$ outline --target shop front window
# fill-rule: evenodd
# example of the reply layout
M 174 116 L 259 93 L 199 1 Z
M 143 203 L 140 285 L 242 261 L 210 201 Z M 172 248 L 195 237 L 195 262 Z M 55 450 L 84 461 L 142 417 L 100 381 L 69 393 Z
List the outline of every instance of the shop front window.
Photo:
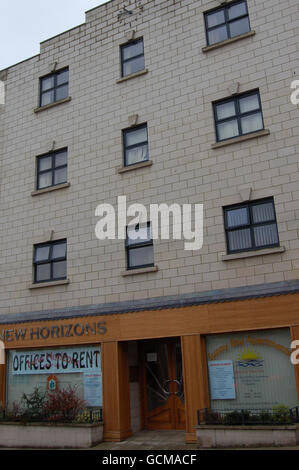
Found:
M 10 350 L 8 353 L 7 370 L 7 408 L 11 409 L 14 403 L 20 403 L 24 394 L 29 395 L 33 393 L 36 388 L 42 393 L 58 390 L 75 389 L 76 396 L 84 401 L 86 407 L 102 408 L 102 383 L 101 360 L 101 350 L 100 346 L 74 346 L 72 347 L 62 347 L 49 349 L 17 350 Z
M 225 334 L 206 336 L 210 399 L 210 408 L 215 411 L 238 410 L 269 410 L 276 406 L 284 405 L 289 408 L 296 406 L 298 401 L 294 370 L 293 366 L 290 360 L 290 334 L 288 329 L 278 329 L 259 331 Z

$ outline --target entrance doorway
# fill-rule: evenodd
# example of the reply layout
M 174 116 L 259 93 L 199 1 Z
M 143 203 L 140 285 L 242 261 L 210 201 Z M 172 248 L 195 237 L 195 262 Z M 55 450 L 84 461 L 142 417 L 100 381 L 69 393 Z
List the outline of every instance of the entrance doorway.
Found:
M 142 378 L 144 421 L 144 429 L 155 430 L 185 429 L 185 418 L 184 389 L 182 369 L 182 363 L 181 344 L 179 338 L 147 340 L 141 343 L 142 367 Z

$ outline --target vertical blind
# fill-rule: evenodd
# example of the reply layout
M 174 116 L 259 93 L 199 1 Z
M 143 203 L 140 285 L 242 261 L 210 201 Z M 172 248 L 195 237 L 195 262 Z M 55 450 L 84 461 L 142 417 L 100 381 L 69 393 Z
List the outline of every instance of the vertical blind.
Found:
M 254 202 L 235 207 L 225 208 L 225 220 L 228 248 L 229 252 L 239 251 L 263 247 L 278 245 L 279 241 L 273 199 L 260 202 Z

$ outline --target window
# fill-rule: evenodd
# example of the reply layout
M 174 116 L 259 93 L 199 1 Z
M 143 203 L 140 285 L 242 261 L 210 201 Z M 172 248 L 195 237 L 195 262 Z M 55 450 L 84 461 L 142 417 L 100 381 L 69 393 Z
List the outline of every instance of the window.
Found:
M 40 244 L 34 246 L 34 281 L 35 283 L 66 279 L 66 253 L 67 249 L 66 244 L 66 240 L 61 240 L 59 241 L 51 242 Z
M 206 28 L 207 44 L 210 45 L 229 39 L 250 31 L 250 27 L 246 0 L 236 2 L 232 3 L 212 11 L 205 13 L 205 24 Z
M 236 205 L 224 208 L 224 215 L 226 235 L 228 253 L 254 250 L 271 247 L 279 246 L 279 242 L 276 218 L 273 198 Z
M 52 347 L 40 349 L 35 348 L 22 350 L 13 350 L 7 351 L 7 392 L 6 399 L 8 408 L 13 409 L 14 403 L 22 402 L 23 393 L 32 394 L 37 387 L 42 394 L 52 390 L 48 378 L 56 375 L 58 387 L 62 390 L 70 387 L 75 388 L 77 396 L 85 401 L 85 407 L 102 407 L 102 383 L 101 350 L 100 345 L 76 345 L 70 346 Z M 51 327 L 45 323 L 42 328 L 34 328 L 32 332 L 35 339 L 45 340 L 49 338 L 60 338 L 58 327 Z M 89 329 L 98 330 L 95 322 L 68 324 L 68 336 L 82 336 Z M 88 381 L 86 383 L 86 374 L 91 374 Z M 91 390 L 98 392 L 92 394 Z
M 67 149 L 63 149 L 58 151 L 52 152 L 48 154 L 37 157 L 37 189 L 42 189 L 64 183 L 67 181 Z
M 220 412 L 232 410 L 254 410 L 253 414 L 258 414 L 266 409 L 271 410 L 273 406 L 282 403 L 290 408 L 297 404 L 298 400 L 294 368 L 290 360 L 290 348 L 291 340 L 289 328 L 254 331 L 245 331 L 221 334 L 215 334 L 206 336 L 207 361 L 209 376 L 210 406 L 211 410 Z
M 145 66 L 144 59 L 144 54 L 143 39 L 140 39 L 125 45 L 121 46 L 121 57 L 122 77 L 127 76 L 136 72 L 144 70 Z
M 64 69 L 46 76 L 40 79 L 40 106 L 44 106 L 55 102 L 68 97 L 68 88 L 69 72 L 68 67 Z
M 127 166 L 148 160 L 148 141 L 147 124 L 128 129 L 123 131 L 124 157 L 124 165 Z
M 153 243 L 150 222 L 143 226 L 135 225 L 127 228 L 126 246 L 127 256 L 127 268 L 131 269 L 154 266 Z
M 264 125 L 261 106 L 259 91 L 252 91 L 254 92 L 247 93 L 214 103 L 214 115 L 216 131 L 216 137 L 217 141 L 221 141 L 239 136 L 244 135 L 264 129 Z

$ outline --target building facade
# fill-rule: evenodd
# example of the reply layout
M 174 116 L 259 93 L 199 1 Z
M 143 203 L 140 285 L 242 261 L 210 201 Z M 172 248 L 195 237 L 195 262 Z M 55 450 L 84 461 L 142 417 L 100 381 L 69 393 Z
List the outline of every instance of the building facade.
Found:
M 113 0 L 87 12 L 85 23 L 41 43 L 40 54 L 0 72 L 5 88 L 5 104 L 0 106 L 0 250 L 1 254 L 0 305 L 0 339 L 5 343 L 6 361 L 0 368 L 0 402 L 7 407 L 36 386 L 46 389 L 49 377 L 54 376 L 60 388 L 72 383 L 91 406 L 103 406 L 105 440 L 121 440 L 140 429 L 185 429 L 187 442 L 194 442 L 198 410 L 270 409 L 276 405 L 294 406 L 298 403 L 299 371 L 290 359 L 291 341 L 299 339 L 299 221 L 298 106 L 290 101 L 298 56 L 296 32 L 297 0 L 240 0 L 232 2 L 213 0 Z M 203 244 L 200 249 L 186 250 L 183 239 L 153 239 L 149 218 L 138 241 L 130 239 L 128 228 L 123 239 L 99 239 L 96 235 L 100 203 L 117 207 L 119 196 L 126 196 L 127 206 L 137 203 L 149 208 L 150 204 L 203 204 Z

